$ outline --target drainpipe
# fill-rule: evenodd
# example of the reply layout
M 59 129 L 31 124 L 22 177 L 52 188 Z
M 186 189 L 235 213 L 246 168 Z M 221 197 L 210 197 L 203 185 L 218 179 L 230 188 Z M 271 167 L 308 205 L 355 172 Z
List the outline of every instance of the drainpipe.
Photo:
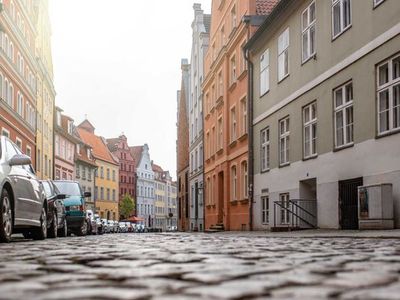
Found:
M 253 189 L 254 183 L 254 165 L 253 136 L 252 124 L 253 116 L 253 64 L 250 58 L 248 49 L 243 49 L 245 58 L 248 64 L 248 73 L 247 77 L 248 81 L 247 93 L 248 97 L 247 105 L 248 115 L 248 163 L 249 171 L 248 175 L 249 197 L 249 230 L 252 231 L 253 229 L 253 213 L 254 193 Z M 243 21 L 247 27 L 247 40 L 251 39 L 250 38 L 250 26 L 251 16 L 244 16 Z

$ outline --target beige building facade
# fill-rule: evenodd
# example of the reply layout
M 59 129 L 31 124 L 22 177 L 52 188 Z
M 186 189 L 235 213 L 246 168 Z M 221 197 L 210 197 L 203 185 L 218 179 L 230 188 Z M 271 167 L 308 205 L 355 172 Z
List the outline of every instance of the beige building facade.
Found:
M 358 229 L 358 208 L 357 187 L 367 185 L 389 183 L 393 184 L 394 215 L 395 227 L 400 228 L 400 1 L 381 1 L 345 0 L 325 1 L 302 1 L 282 0 L 246 46 L 249 52 L 254 78 L 252 87 L 253 103 L 254 190 L 255 194 L 253 208 L 254 228 L 259 230 L 290 226 L 351 229 Z M 294 225 L 293 217 L 296 213 L 305 219 Z M 299 205 L 302 209 L 295 211 Z

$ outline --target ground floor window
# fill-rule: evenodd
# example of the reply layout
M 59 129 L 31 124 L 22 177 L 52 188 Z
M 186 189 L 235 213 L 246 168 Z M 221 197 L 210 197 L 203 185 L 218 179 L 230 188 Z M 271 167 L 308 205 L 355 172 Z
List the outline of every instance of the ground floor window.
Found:
M 281 224 L 288 224 L 289 222 L 290 217 L 289 208 L 289 193 L 284 193 L 286 194 L 280 194 L 281 213 L 280 218 L 281 216 Z
M 264 224 L 268 224 L 269 222 L 269 196 L 263 196 L 261 197 L 262 209 L 262 223 Z

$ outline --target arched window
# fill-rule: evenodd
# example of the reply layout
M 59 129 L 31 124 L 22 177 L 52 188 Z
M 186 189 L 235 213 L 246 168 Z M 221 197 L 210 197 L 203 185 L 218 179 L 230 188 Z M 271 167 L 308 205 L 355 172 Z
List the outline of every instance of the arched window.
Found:
M 9 86 L 8 99 L 7 101 L 10 106 L 13 107 L 14 93 L 14 91 L 12 83 L 10 83 Z
M 10 8 L 12 18 L 15 22 L 15 6 L 13 1 L 11 1 Z
M 3 96 L 4 94 L 4 99 L 8 104 L 8 99 L 9 87 L 9 83 L 6 77 L 5 81 L 4 88 Z
M 9 56 L 9 39 L 7 35 L 5 35 L 3 49 L 4 47 L 4 50 L 7 56 Z
M 21 30 L 21 17 L 19 13 L 17 13 L 17 25 Z
M 17 113 L 21 116 L 23 117 L 24 108 L 23 101 L 23 96 L 18 90 L 17 97 Z
M 9 57 L 14 64 L 14 47 L 12 42 L 10 42 L 10 52 Z
M 231 169 L 231 200 L 237 200 L 237 171 L 236 166 L 233 166 Z
M 0 72 L 0 98 L 3 98 L 3 76 Z
M 248 197 L 248 170 L 247 161 L 243 161 L 241 166 L 242 170 L 243 188 L 242 192 L 243 194 L 243 199 L 247 199 Z

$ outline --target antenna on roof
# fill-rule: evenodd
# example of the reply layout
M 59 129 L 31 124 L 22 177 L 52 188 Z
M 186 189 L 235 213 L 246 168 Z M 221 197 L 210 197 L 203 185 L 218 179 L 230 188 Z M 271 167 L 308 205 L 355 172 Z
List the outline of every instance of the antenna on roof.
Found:
M 86 113 L 85 115 L 85 120 L 89 119 L 88 118 L 88 115 Z

